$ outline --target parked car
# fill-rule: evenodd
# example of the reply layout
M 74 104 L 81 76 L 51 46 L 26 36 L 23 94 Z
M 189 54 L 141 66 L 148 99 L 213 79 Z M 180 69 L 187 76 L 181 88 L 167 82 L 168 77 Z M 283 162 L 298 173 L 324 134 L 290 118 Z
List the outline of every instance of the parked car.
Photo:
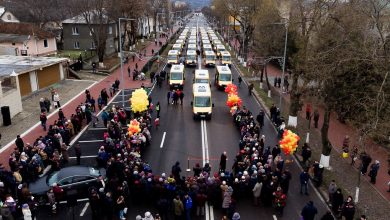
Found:
M 36 181 L 29 184 L 29 189 L 32 194 L 36 199 L 40 205 L 41 205 L 47 202 L 47 194 L 46 194 L 53 185 L 55 183 L 63 189 L 64 189 L 65 196 L 66 192 L 70 190 L 76 190 L 78 198 L 86 198 L 89 187 L 97 186 L 99 182 L 99 176 L 105 176 L 105 169 L 97 169 L 92 167 L 82 166 L 69 166 L 41 177 Z M 66 200 L 66 196 L 63 197 L 64 200 Z

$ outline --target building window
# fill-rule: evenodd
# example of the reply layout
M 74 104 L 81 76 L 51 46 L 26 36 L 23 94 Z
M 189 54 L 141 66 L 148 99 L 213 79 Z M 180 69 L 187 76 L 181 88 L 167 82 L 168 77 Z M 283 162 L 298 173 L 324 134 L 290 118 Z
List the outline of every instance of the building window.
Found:
M 44 42 L 44 47 L 47 48 L 48 46 L 48 40 L 46 39 L 44 39 L 43 44 Z
M 92 41 L 91 44 L 91 49 L 96 49 L 96 46 L 94 41 Z
M 77 27 L 72 27 L 72 34 L 75 35 L 79 35 L 79 31 Z
M 80 49 L 80 45 L 78 41 L 75 41 L 74 44 L 74 49 Z
M 11 20 L 12 18 L 12 16 L 8 14 L 7 17 L 8 20 Z
M 109 26 L 108 31 L 109 34 L 112 34 L 112 26 Z

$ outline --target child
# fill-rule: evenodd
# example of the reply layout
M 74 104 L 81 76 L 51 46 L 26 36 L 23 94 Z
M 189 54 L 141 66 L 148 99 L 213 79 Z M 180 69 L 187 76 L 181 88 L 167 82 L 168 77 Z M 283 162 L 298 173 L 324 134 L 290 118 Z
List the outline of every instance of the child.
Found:
M 160 123 L 160 119 L 157 117 L 154 122 L 156 130 L 158 130 L 159 125 Z

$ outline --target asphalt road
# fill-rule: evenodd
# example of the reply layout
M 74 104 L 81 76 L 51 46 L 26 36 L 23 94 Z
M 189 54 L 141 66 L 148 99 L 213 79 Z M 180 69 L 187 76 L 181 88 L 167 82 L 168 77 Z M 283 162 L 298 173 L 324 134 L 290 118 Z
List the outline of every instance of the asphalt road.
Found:
M 212 119 L 207 121 L 193 120 L 191 104 L 193 71 L 197 67 L 185 67 L 184 104 L 175 106 L 167 103 L 166 96 L 169 90 L 168 83 L 164 82 L 162 88 L 156 86 L 151 93 L 154 105 L 158 100 L 161 104 L 160 119 L 160 126 L 158 130 L 153 129 L 151 145 L 143 152 L 143 159 L 149 163 L 154 173 L 170 173 L 172 165 L 179 160 L 184 176 L 193 175 L 192 171 L 186 172 L 187 168 L 191 169 L 197 163 L 203 164 L 206 160 L 210 162 L 213 173 L 218 171 L 219 158 L 222 152 L 226 150 L 228 157 L 227 169 L 231 169 L 234 157 L 238 151 L 239 131 L 233 124 L 232 118 L 226 105 L 227 96 L 223 91 L 219 91 L 212 83 L 212 100 L 215 105 L 212 115 Z M 299 219 L 301 209 L 309 200 L 313 201 L 318 210 L 317 220 L 326 212 L 326 206 L 310 185 L 309 190 L 309 195 L 300 195 L 299 190 L 299 176 L 300 170 L 297 163 L 293 162 L 287 165 L 293 175 L 288 196 L 287 205 L 284 211 L 284 216 L 276 219 Z M 82 149 L 82 165 L 96 165 L 95 159 L 98 149 L 102 142 L 104 130 L 101 119 L 96 128 L 91 127 L 77 140 Z M 237 209 L 243 219 L 273 219 L 275 212 L 273 208 L 259 207 L 252 206 L 251 198 L 238 200 Z M 256 116 L 261 107 L 253 97 L 248 95 L 248 87 L 243 83 L 238 91 L 244 105 Z M 266 146 L 273 146 L 277 144 L 276 131 L 267 117 L 262 132 L 266 137 Z M 91 219 L 91 211 L 87 201 L 81 201 L 74 209 L 74 219 Z M 135 219 L 135 215 L 142 214 L 148 210 L 154 212 L 154 206 L 145 204 L 137 206 L 130 206 L 128 212 L 128 219 Z M 64 204 L 58 208 L 57 219 L 73 219 L 73 210 Z M 51 216 L 48 208 L 43 208 L 39 213 L 38 219 L 49 219 Z M 220 207 L 213 207 L 213 214 L 209 219 L 221 219 L 222 215 Z M 70 165 L 76 164 L 73 147 L 69 151 L 71 158 Z M 236 69 L 232 66 L 233 82 L 237 82 L 238 74 Z M 214 83 L 215 68 L 209 68 L 210 78 Z M 118 95 L 112 104 L 121 104 L 122 96 Z M 130 98 L 131 90 L 126 90 L 125 95 L 125 101 Z M 189 24 L 195 27 L 197 22 L 195 17 Z M 205 25 L 205 21 L 198 21 L 199 26 Z M 170 67 L 165 67 L 168 74 Z

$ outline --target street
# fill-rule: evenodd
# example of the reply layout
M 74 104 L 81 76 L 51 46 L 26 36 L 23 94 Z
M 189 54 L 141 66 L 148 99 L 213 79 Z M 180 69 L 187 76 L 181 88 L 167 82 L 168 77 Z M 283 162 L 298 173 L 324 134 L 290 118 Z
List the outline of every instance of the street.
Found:
M 220 156 L 223 152 L 227 151 L 227 170 L 231 170 L 235 156 L 239 150 L 238 144 L 240 139 L 239 130 L 233 125 L 233 119 L 226 104 L 227 94 L 214 86 L 214 77 L 216 68 L 207 68 L 203 66 L 199 67 L 185 67 L 184 103 L 176 105 L 168 104 L 166 96 L 170 89 L 165 80 L 161 89 L 156 85 L 150 93 L 154 104 L 160 101 L 161 107 L 160 116 L 160 126 L 158 130 L 152 128 L 152 143 L 144 150 L 142 157 L 151 167 L 155 176 L 164 173 L 169 175 L 172 167 L 176 161 L 180 162 L 183 177 L 193 176 L 192 168 L 197 163 L 203 165 L 208 161 L 211 166 L 211 174 L 218 172 Z M 290 183 L 290 189 L 287 196 L 287 203 L 283 216 L 277 216 L 273 207 L 253 207 L 251 197 L 238 200 L 236 209 L 240 214 L 242 219 L 299 219 L 302 208 L 309 201 L 313 201 L 318 210 L 318 218 L 327 211 L 327 206 L 310 184 L 308 196 L 300 194 L 299 174 L 301 170 L 294 160 L 286 165 L 292 174 L 292 179 Z M 208 69 L 211 81 L 212 100 L 215 105 L 212 111 L 212 120 L 193 120 L 191 102 L 193 73 L 196 68 Z M 103 143 L 103 134 L 106 130 L 101 119 L 95 128 L 91 126 L 74 142 L 80 144 L 82 150 L 81 165 L 97 166 L 96 157 L 99 148 Z M 92 215 L 88 200 L 78 201 L 77 207 L 71 208 L 63 203 L 58 210 L 57 219 L 90 219 Z M 254 97 L 248 95 L 248 87 L 243 82 L 238 90 L 238 94 L 244 106 L 256 116 L 261 108 L 259 104 Z M 156 207 L 151 204 L 137 204 L 137 198 L 130 198 L 135 205 L 131 205 L 128 210 L 127 219 L 135 219 L 135 215 L 143 215 L 147 210 L 156 213 Z M 269 118 L 265 118 L 265 122 L 261 134 L 265 135 L 265 146 L 274 146 L 278 144 L 277 133 Z M 221 219 L 223 215 L 221 207 L 207 207 L 206 220 Z M 186 25 L 190 27 L 207 26 L 206 21 L 202 18 L 198 20 L 196 16 Z M 51 215 L 47 206 L 39 211 L 38 219 L 49 219 Z M 74 149 L 70 148 L 69 152 L 71 159 L 68 165 L 76 165 Z M 238 71 L 232 64 L 233 83 L 238 83 Z M 121 105 L 122 94 L 118 93 L 111 105 Z M 125 90 L 125 103 L 128 108 L 131 90 Z M 170 68 L 166 67 L 165 71 L 169 74 Z

